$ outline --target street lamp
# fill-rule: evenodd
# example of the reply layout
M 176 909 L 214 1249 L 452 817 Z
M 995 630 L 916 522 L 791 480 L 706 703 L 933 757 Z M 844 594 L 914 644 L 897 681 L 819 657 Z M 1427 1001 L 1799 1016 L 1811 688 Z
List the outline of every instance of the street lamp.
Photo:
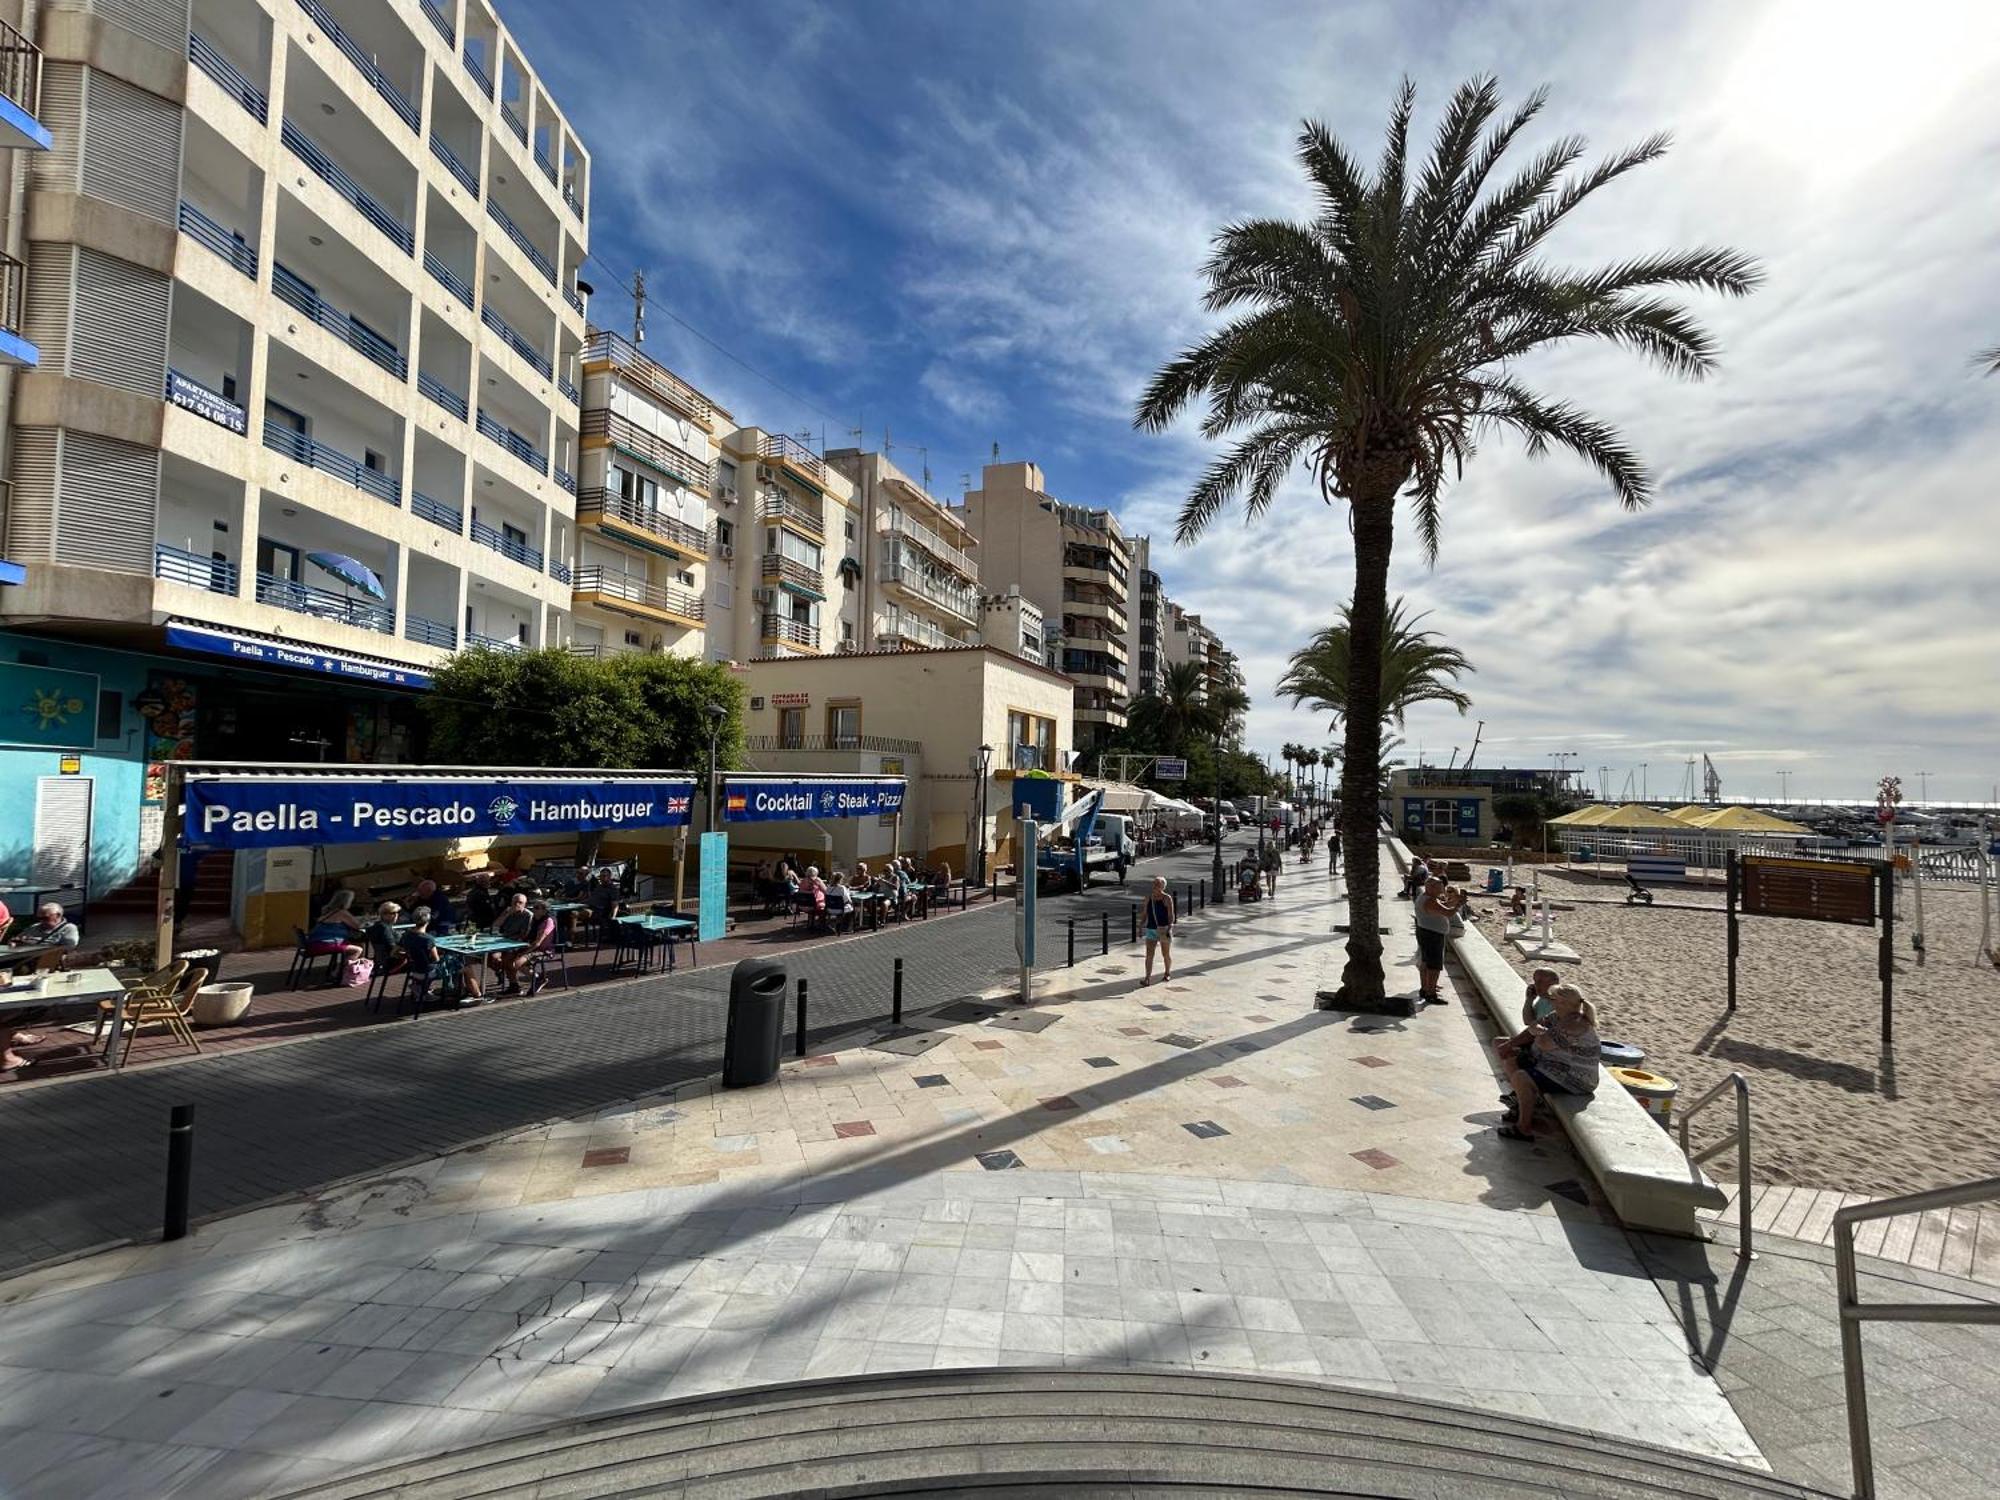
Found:
M 1258 845 L 1259 866 L 1261 870 L 1265 845 L 1266 829 L 1270 819 L 1269 794 L 1259 794 Z M 1256 757 L 1262 782 L 1264 786 L 1269 786 L 1269 773 L 1261 753 L 1257 753 Z
M 1222 816 L 1220 809 L 1222 798 L 1222 734 L 1218 728 L 1214 743 L 1214 845 L 1212 871 L 1212 886 L 1215 900 L 1222 901 L 1225 884 L 1222 850 Z
M 995 748 L 989 743 L 983 743 L 979 748 L 979 784 L 977 790 L 977 853 L 976 868 L 970 872 L 974 884 L 984 884 L 987 877 L 987 854 L 986 843 L 988 787 L 991 759 Z
M 707 813 L 707 832 L 717 831 L 716 814 L 717 751 L 719 731 L 727 715 L 726 706 L 712 701 L 706 708 L 710 719 L 709 734 L 709 755 Z

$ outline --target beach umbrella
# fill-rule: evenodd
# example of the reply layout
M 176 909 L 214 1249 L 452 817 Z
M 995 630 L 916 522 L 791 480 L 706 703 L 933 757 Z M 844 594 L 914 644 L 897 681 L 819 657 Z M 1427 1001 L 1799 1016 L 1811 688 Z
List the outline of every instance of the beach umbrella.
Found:
M 1699 820 L 1697 826 L 1710 831 L 1801 837 L 1811 836 L 1811 829 L 1757 809 L 1740 806 L 1709 810 Z
M 1547 820 L 1546 826 L 1565 827 L 1586 827 L 1598 825 L 1618 810 L 1609 804 L 1599 803 L 1589 805 L 1570 813 Z
M 366 565 L 347 555 L 329 552 L 315 551 L 307 554 L 307 560 L 342 582 L 360 591 L 373 600 L 386 602 L 388 596 L 379 576 Z

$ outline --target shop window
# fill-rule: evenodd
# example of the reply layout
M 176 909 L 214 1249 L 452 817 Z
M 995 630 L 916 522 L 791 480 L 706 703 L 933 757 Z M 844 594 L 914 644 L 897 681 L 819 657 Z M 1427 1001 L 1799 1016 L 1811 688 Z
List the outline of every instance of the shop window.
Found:
M 861 706 L 857 703 L 829 705 L 827 711 L 828 747 L 836 749 L 857 749 L 860 745 Z

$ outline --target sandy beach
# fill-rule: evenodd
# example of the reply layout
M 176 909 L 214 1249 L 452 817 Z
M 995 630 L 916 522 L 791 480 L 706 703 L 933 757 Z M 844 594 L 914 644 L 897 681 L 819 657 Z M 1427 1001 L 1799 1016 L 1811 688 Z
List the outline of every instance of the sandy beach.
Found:
M 1879 930 L 1769 918 L 1742 919 L 1738 1011 L 1730 1017 L 1725 1004 L 1725 925 L 1720 891 L 1661 889 L 1659 899 L 1705 909 L 1627 907 L 1607 882 L 1545 870 L 1544 889 L 1577 906 L 1556 916 L 1556 936 L 1582 953 L 1582 965 L 1564 966 L 1599 1007 L 1601 1034 L 1645 1049 L 1649 1067 L 1674 1078 L 1689 1101 L 1735 1069 L 1749 1080 L 1754 1110 L 1753 1174 L 1758 1180 L 1886 1196 L 2000 1173 L 2000 970 L 1971 963 L 1981 927 L 1977 894 L 1970 887 L 1926 885 L 1926 962 L 1920 967 L 1909 941 L 1911 909 L 1907 887 L 1898 893 L 1893 1049 L 1880 1042 Z M 1695 1122 L 1695 1140 L 1716 1140 L 1727 1129 L 1727 1112 L 1712 1108 Z M 1734 1154 L 1709 1163 L 1717 1177 L 1734 1177 Z M 1532 965 L 1504 943 L 1501 950 L 1525 974 Z M 1481 923 L 1497 938 L 1498 910 Z

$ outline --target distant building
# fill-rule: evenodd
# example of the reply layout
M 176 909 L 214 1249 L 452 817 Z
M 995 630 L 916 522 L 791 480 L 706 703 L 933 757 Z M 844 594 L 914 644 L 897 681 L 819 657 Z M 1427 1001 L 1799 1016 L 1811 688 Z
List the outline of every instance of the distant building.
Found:
M 1436 845 L 1493 843 L 1504 823 L 1493 814 L 1494 799 L 1523 794 L 1564 795 L 1564 774 L 1554 769 L 1485 768 L 1457 770 L 1432 766 L 1394 769 L 1389 781 L 1388 808 L 1395 829 L 1406 842 Z

